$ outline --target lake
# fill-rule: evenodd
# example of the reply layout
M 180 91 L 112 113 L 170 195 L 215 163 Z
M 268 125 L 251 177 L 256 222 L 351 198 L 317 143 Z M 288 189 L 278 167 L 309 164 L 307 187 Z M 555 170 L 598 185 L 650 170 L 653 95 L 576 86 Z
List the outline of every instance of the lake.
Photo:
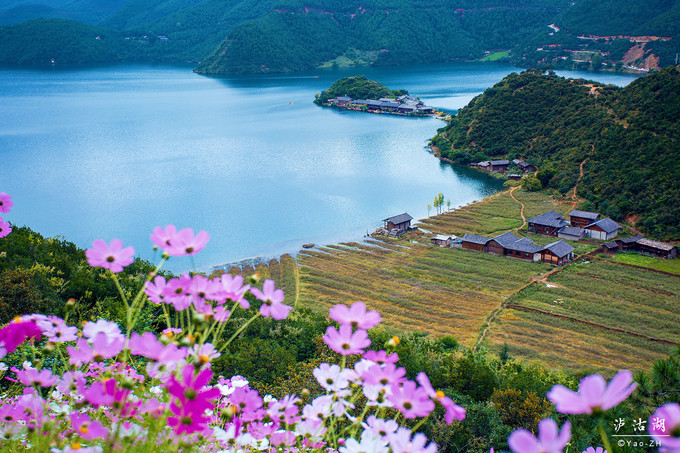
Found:
M 0 190 L 11 194 L 16 205 L 4 218 L 16 225 L 25 225 L 46 236 L 61 236 L 85 249 L 96 239 L 120 238 L 126 245 L 133 245 L 139 257 L 155 259 L 148 236 L 155 226 L 169 224 L 207 231 L 212 237 L 205 250 L 192 260 L 182 258 L 171 261 L 167 267 L 178 272 L 193 269 L 210 271 L 211 267 L 255 257 L 272 257 L 299 250 L 303 243 L 325 244 L 355 240 L 383 225 L 381 219 L 408 211 L 416 219 L 427 216 L 427 206 L 440 191 L 455 208 L 500 190 L 500 181 L 471 170 L 442 163 L 427 150 L 427 141 L 446 123 L 434 118 L 411 118 L 334 110 L 313 105 L 314 96 L 340 78 L 361 73 L 394 89 L 403 88 L 433 107 L 454 111 L 517 68 L 503 64 L 457 63 L 408 67 L 332 69 L 303 73 L 215 78 L 192 74 L 191 67 L 136 65 L 43 69 L 0 69 Z M 605 73 L 563 72 L 559 75 L 588 78 L 624 86 L 636 76 Z

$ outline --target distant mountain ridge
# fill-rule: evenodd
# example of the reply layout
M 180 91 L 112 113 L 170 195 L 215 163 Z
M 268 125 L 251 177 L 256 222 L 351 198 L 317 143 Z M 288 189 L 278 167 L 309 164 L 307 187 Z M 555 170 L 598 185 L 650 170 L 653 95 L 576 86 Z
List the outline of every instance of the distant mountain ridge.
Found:
M 626 0 L 367 0 L 360 2 L 340 0 L 85 0 L 9 0 L 0 7 L 0 24 L 14 24 L 12 55 L 0 55 L 2 62 L 22 54 L 45 54 L 30 47 L 50 40 L 50 34 L 63 35 L 80 29 L 66 22 L 45 22 L 47 31 L 27 24 L 29 19 L 66 19 L 106 29 L 118 39 L 108 42 L 120 61 L 188 61 L 198 63 L 197 72 L 214 74 L 300 71 L 322 66 L 393 65 L 480 59 L 495 51 L 509 51 L 513 64 L 525 67 L 548 65 L 581 69 L 625 67 L 660 68 L 673 63 L 680 41 L 680 2 L 669 0 L 642 2 Z M 67 53 L 75 59 L 63 63 L 88 61 L 92 54 Z M 25 64 L 46 63 L 21 56 L 15 62 Z M 635 42 L 635 36 L 664 37 L 648 42 Z M 76 33 L 66 43 L 88 38 Z

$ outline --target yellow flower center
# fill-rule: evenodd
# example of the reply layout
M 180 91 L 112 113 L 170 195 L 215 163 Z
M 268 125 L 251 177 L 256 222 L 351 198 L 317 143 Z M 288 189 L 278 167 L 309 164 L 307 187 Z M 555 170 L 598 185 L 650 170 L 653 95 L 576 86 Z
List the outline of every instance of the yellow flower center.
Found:
M 435 392 L 437 393 L 436 394 L 437 398 L 442 398 L 446 395 L 440 390 L 439 390 Z

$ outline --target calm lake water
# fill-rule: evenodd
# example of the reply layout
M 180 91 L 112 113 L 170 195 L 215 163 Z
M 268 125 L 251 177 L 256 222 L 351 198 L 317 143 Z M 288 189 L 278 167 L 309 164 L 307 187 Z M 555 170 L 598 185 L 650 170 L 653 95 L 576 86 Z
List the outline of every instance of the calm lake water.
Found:
M 192 263 L 184 257 L 168 264 L 173 271 L 208 270 L 213 266 L 254 257 L 274 257 L 285 252 L 296 252 L 306 241 L 321 244 L 354 240 L 382 225 L 381 219 L 404 212 L 422 219 L 437 192 L 443 192 L 454 208 L 489 195 L 501 187 L 498 181 L 479 173 L 441 163 L 426 150 L 427 142 L 444 123 L 434 118 L 412 118 L 337 111 L 313 105 L 314 96 L 340 78 L 361 73 L 394 89 L 405 88 L 431 106 L 454 111 L 517 68 L 505 65 L 462 63 L 411 67 L 339 69 L 292 74 L 215 78 L 193 74 L 190 67 L 136 65 L 37 70 L 0 69 L 0 190 L 12 195 L 16 206 L 5 218 L 14 224 L 28 226 L 46 236 L 60 235 L 82 247 L 89 247 L 94 239 L 121 239 L 145 259 L 154 257 L 148 237 L 154 226 L 170 224 L 208 231 L 212 239 Z M 623 86 L 635 78 L 629 75 L 560 72 L 563 76 L 583 77 Z

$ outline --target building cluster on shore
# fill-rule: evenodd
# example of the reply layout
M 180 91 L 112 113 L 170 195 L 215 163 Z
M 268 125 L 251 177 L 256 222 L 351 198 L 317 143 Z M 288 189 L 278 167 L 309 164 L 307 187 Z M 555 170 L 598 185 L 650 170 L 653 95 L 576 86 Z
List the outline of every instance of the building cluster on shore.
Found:
M 508 179 L 515 180 L 519 180 L 526 174 L 537 170 L 536 166 L 520 159 L 514 159 L 511 161 L 508 159 L 502 159 L 500 160 L 491 160 L 471 163 L 470 166 L 479 168 L 486 171 L 507 174 Z M 509 173 L 511 163 L 516 165 L 518 173 Z
M 348 96 L 341 96 L 329 99 L 326 105 L 349 110 L 366 111 L 372 113 L 386 113 L 393 114 L 422 116 L 433 115 L 437 113 L 433 107 L 427 106 L 418 99 L 405 94 L 396 98 L 381 98 L 377 100 L 367 99 L 361 99 L 355 100 Z

